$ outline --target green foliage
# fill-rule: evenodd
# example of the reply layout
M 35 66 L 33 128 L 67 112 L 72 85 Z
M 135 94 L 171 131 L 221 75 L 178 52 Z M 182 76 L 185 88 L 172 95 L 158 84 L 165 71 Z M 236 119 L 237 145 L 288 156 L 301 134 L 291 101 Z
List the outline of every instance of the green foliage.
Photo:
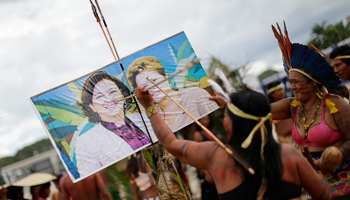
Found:
M 233 89 L 238 90 L 245 88 L 244 84 L 243 84 L 242 80 L 246 74 L 248 69 L 247 65 L 244 65 L 234 70 L 233 70 L 227 65 L 222 62 L 217 58 L 213 56 L 212 55 L 207 75 L 208 75 L 208 78 L 213 80 L 219 84 L 225 91 L 225 87 L 222 83 L 221 79 L 217 76 L 214 74 L 216 68 L 220 68 L 226 75 L 229 82 L 233 88 Z M 227 135 L 222 124 L 222 123 L 224 116 L 224 110 L 220 109 L 218 109 L 210 114 L 210 116 L 212 120 L 213 126 L 212 128 L 219 138 L 225 142 L 227 138 Z
M 213 79 L 219 78 L 213 73 L 215 72 L 215 68 L 219 68 L 227 75 L 231 74 L 231 70 L 232 71 L 229 66 L 223 63 L 217 58 L 213 56 L 211 56 L 211 60 L 208 71 L 208 78 Z
M 337 23 L 328 25 L 326 25 L 326 21 L 324 21 L 320 24 L 315 24 L 313 28 L 312 29 L 312 37 L 308 43 L 308 45 L 314 44 L 318 49 L 324 49 L 329 47 L 345 39 L 350 37 L 350 24 L 348 23 L 344 26 L 343 22 L 341 21 Z
M 117 170 L 116 165 L 112 165 L 108 167 L 105 172 L 108 179 L 109 185 L 108 189 L 113 197 L 114 200 L 119 200 L 122 195 L 118 192 L 121 191 L 123 192 L 123 195 L 127 200 L 133 200 L 133 198 L 131 190 L 130 181 L 126 174 L 125 170 L 119 171 Z
M 153 171 L 156 171 L 156 164 L 154 160 L 153 159 L 152 153 L 146 149 L 144 149 L 143 148 L 142 153 L 145 159 Z
M 11 164 L 14 163 L 14 157 L 12 156 L 6 156 L 8 157 L 4 157 L 0 159 L 0 168 L 1 168 L 3 167 Z
M 52 149 L 53 147 L 49 139 L 43 139 L 31 145 L 29 145 L 18 151 L 15 156 L 12 157 L 12 156 L 5 157 L 0 159 L 0 168 L 2 168 L 3 167 L 27 158 L 31 157 L 35 154 L 39 154 L 48 150 Z
M 35 154 L 39 154 L 48 150 L 52 149 L 53 147 L 49 139 L 43 139 L 31 145 L 27 146 L 22 149 L 18 151 L 14 157 L 15 162 L 31 157 Z
M 245 88 L 243 83 L 242 81 L 245 75 L 249 68 L 248 69 L 247 65 L 243 65 L 234 70 L 233 70 L 227 65 L 222 62 L 217 58 L 213 56 L 211 56 L 211 60 L 207 74 L 209 79 L 211 79 L 218 83 L 224 90 L 226 89 L 219 77 L 215 75 L 215 69 L 218 68 L 222 70 L 225 73 L 228 80 L 232 87 L 236 90 L 240 90 L 244 88 Z

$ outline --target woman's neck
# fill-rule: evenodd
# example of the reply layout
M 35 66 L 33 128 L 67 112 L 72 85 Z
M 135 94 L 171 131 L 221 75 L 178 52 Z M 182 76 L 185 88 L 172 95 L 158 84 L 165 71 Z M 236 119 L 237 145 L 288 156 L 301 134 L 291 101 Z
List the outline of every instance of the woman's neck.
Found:
M 319 99 L 317 95 L 315 94 L 316 95 L 312 95 L 309 100 L 304 103 L 304 108 L 307 112 L 308 111 L 314 110 L 317 104 L 318 99 Z
M 121 127 L 120 126 L 125 124 L 124 117 L 125 119 L 124 110 L 125 109 L 121 109 L 121 110 L 117 115 L 108 117 L 109 118 L 103 118 L 103 119 L 101 118 L 102 121 L 114 123 L 117 127 Z
M 167 96 L 166 96 L 159 102 L 158 103 L 161 108 L 162 108 L 165 113 L 167 112 L 178 111 L 180 109 L 178 105 L 176 105 L 176 103 Z M 170 96 L 176 101 L 179 99 L 179 92 L 177 91 L 172 91 L 172 92 L 167 94 Z

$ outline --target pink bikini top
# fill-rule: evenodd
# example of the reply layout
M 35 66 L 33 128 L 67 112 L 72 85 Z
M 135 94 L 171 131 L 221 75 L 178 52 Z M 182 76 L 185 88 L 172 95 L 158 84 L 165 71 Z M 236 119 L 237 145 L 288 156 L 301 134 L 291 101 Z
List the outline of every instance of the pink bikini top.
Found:
M 300 146 L 326 146 L 334 143 L 342 139 L 342 135 L 340 131 L 335 131 L 331 129 L 325 121 L 324 117 L 325 115 L 325 111 L 326 101 L 324 101 L 322 115 L 321 120 L 321 124 L 316 127 L 309 132 L 307 138 L 307 139 L 302 138 L 299 134 L 294 122 L 292 133 L 293 140 Z M 297 115 L 298 107 L 297 106 L 295 113 L 295 122 Z M 326 100 L 328 96 L 328 94 L 326 94 L 325 99 Z

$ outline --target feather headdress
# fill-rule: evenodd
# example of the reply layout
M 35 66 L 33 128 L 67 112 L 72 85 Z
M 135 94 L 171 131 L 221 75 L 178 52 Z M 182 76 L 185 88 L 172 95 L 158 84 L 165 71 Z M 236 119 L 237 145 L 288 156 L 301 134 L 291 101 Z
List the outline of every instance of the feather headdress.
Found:
M 336 92 L 341 89 L 339 85 L 342 84 L 332 68 L 323 56 L 322 57 L 319 53 L 305 45 L 296 43 L 291 43 L 289 39 L 288 33 L 284 21 L 284 32 L 285 36 L 283 36 L 282 32 L 278 24 L 276 22 L 278 31 L 276 29 L 272 24 L 272 29 L 277 40 L 282 53 L 284 65 L 285 70 L 288 76 L 290 71 L 296 71 L 304 75 L 316 83 L 325 86 L 329 91 Z

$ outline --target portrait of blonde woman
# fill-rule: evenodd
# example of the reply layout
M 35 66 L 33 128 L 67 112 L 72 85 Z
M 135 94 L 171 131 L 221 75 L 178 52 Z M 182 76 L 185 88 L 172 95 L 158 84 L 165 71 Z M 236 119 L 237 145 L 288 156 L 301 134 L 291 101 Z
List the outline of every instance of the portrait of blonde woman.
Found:
M 165 81 L 157 86 L 159 86 L 163 90 L 183 107 L 192 115 L 197 119 L 202 117 L 217 109 L 218 107 L 216 103 L 209 100 L 210 94 L 204 89 L 197 87 L 180 88 L 174 89 L 169 81 Z M 146 88 L 154 84 L 146 78 L 148 78 L 156 83 L 168 77 L 167 73 L 165 71 L 164 67 L 157 58 L 150 56 L 146 57 L 140 57 L 130 64 L 128 68 L 128 78 L 134 88 L 139 87 L 144 87 Z M 175 131 L 187 125 L 193 121 L 187 114 L 158 88 L 153 86 L 149 91 L 153 98 L 159 113 L 172 130 Z

